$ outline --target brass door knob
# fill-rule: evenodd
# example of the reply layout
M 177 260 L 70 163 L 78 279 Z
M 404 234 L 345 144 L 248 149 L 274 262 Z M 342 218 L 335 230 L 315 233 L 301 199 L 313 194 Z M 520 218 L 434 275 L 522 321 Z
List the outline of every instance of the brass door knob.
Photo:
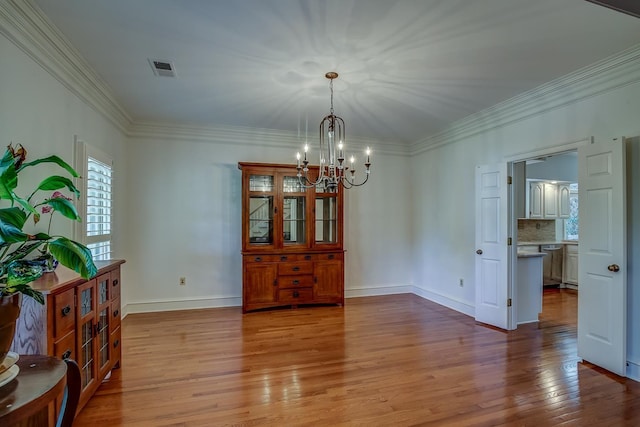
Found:
M 612 272 L 617 272 L 621 269 L 620 268 L 617 264 L 612 264 L 608 266 L 608 270 Z
M 481 249 L 477 249 L 479 250 L 476 250 L 476 253 L 479 255 L 483 254 L 483 251 Z

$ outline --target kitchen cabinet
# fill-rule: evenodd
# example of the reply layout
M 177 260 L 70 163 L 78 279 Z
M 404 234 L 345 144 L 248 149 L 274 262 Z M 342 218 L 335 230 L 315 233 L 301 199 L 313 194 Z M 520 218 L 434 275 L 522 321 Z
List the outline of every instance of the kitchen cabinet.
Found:
M 562 275 L 563 265 L 563 250 L 562 245 L 542 245 L 540 251 L 548 254 L 544 257 L 543 264 L 543 280 L 545 285 L 561 284 L 563 279 Z
M 569 186 L 566 184 L 555 184 L 543 181 L 529 181 L 528 206 L 526 210 L 530 219 L 549 219 L 568 218 L 570 213 L 569 196 Z
M 545 183 L 543 185 L 543 196 L 544 200 L 543 207 L 543 217 L 552 219 L 557 218 L 558 214 L 558 197 L 557 184 Z
M 564 258 L 563 279 L 563 283 L 574 285 L 578 285 L 578 244 L 566 244 L 565 247 Z
M 570 188 L 568 184 L 560 184 L 557 186 L 558 190 L 558 218 L 565 219 L 570 217 L 570 203 L 569 199 L 570 195 Z
M 528 211 L 529 215 L 528 218 L 544 218 L 544 184 L 539 181 L 531 181 L 529 187 L 529 207 Z
M 344 301 L 343 199 L 342 188 L 325 188 L 321 185 L 308 187 L 299 184 L 296 165 L 249 163 L 241 162 L 237 165 L 242 171 L 242 245 L 243 267 L 243 312 L 274 307 L 326 303 L 343 305 Z M 317 168 L 310 169 L 312 175 L 317 175 Z

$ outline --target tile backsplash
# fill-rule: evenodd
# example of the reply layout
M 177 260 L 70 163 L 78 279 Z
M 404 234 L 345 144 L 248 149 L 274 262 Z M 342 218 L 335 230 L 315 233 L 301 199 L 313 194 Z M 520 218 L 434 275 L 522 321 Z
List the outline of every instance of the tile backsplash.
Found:
M 556 227 L 555 220 L 543 219 L 518 219 L 518 241 L 526 242 L 543 241 L 556 241 Z

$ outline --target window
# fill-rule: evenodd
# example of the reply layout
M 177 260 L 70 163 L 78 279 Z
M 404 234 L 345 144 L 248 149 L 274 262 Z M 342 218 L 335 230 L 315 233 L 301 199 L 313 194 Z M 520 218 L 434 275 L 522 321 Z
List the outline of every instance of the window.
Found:
M 578 183 L 573 183 L 569 185 L 569 200 L 570 214 L 569 218 L 564 220 L 564 240 L 578 240 L 579 219 L 578 214 L 578 209 L 579 205 L 578 200 Z
M 80 183 L 82 190 L 81 199 L 79 205 L 81 209 L 82 222 L 77 229 L 78 239 L 90 249 L 95 260 L 110 260 L 112 253 L 111 243 L 112 223 L 112 184 L 113 174 L 112 161 L 108 156 L 96 149 L 80 141 L 76 141 L 76 169 L 84 179 Z

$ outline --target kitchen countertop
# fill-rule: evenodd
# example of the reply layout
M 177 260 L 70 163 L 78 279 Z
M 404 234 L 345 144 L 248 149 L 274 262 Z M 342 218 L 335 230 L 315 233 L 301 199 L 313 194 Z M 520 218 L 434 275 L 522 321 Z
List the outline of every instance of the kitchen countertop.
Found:
M 569 245 L 577 245 L 580 243 L 577 241 L 532 241 L 528 242 L 522 241 L 518 241 L 516 246 L 531 245 L 560 245 L 564 244 Z
M 524 251 L 522 252 L 518 252 L 517 255 L 518 258 L 525 258 L 542 257 L 547 255 L 547 253 L 541 252 L 528 252 Z

